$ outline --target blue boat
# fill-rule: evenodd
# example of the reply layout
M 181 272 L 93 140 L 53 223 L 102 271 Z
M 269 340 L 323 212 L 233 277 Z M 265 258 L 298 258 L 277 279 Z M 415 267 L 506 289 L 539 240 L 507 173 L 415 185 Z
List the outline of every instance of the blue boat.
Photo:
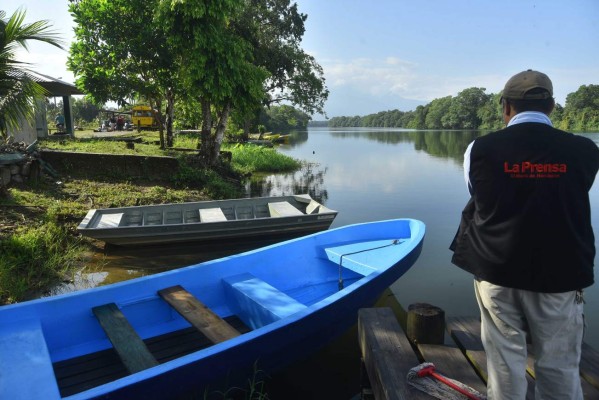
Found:
M 425 232 L 424 223 L 411 219 L 398 219 L 350 225 L 313 234 L 233 256 L 111 285 L 0 307 L 0 399 L 154 399 L 173 398 L 193 392 L 202 395 L 213 383 L 225 379 L 246 379 L 255 369 L 270 373 L 317 350 L 344 332 L 356 322 L 359 308 L 372 306 L 384 290 L 403 275 L 419 257 Z

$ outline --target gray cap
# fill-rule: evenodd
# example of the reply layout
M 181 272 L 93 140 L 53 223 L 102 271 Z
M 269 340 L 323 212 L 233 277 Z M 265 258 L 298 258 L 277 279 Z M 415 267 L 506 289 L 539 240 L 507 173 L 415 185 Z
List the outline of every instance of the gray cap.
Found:
M 524 100 L 545 99 L 553 97 L 553 89 L 552 82 L 546 74 L 529 69 L 512 76 L 506 83 L 502 94 L 502 98 L 517 100 Z M 545 91 L 538 93 L 526 93 L 535 88 L 545 89 Z

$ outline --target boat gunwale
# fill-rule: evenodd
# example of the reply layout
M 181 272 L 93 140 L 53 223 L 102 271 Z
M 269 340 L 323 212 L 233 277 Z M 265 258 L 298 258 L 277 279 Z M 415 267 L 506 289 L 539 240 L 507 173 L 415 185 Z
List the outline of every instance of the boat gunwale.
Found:
M 366 276 L 361 277 L 358 281 L 308 306 L 303 310 L 240 336 L 164 363 L 151 368 L 84 391 L 68 397 L 68 399 L 86 398 L 103 395 L 158 376 L 201 361 L 224 351 L 230 351 L 235 348 L 256 340 L 261 340 L 275 334 L 282 328 L 301 323 L 307 317 L 318 319 L 340 300 L 351 302 L 353 297 L 348 294 L 359 291 L 366 295 L 368 287 L 376 283 L 375 279 L 386 273 L 392 273 L 394 267 L 401 263 L 407 263 L 407 270 L 395 272 L 401 277 L 413 264 L 418 257 L 422 248 L 425 231 L 424 223 L 414 219 L 405 218 L 374 222 L 381 223 L 405 221 L 409 223 L 409 235 L 405 237 L 388 238 L 391 239 L 406 239 L 401 244 L 403 250 L 397 257 L 395 262 Z M 268 248 L 279 247 L 291 242 L 303 241 L 308 237 L 373 223 L 368 222 L 349 225 L 267 246 L 263 248 L 249 251 L 215 260 L 139 278 L 99 287 L 86 289 L 78 291 L 6 306 L 16 311 L 21 308 L 34 307 L 40 303 L 52 303 L 62 301 L 71 297 L 83 296 L 92 292 L 98 293 L 115 291 L 124 286 L 128 286 L 132 284 L 141 285 L 148 281 L 159 281 L 164 277 L 170 275 L 179 275 L 182 270 L 206 268 L 225 259 L 244 257 L 248 254 L 261 252 Z M 330 247 L 332 243 L 316 244 L 321 248 Z M 31 316 L 27 312 L 23 318 Z M 319 328 L 311 327 L 312 332 Z M 39 321 L 43 321 L 42 317 L 38 315 Z

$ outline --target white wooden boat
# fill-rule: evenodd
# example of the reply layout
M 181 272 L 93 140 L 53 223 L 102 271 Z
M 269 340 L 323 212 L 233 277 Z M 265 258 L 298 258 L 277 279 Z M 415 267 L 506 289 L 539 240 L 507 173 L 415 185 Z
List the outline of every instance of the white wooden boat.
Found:
M 90 210 L 77 229 L 83 235 L 109 243 L 123 246 L 157 244 L 193 241 L 209 242 L 231 240 L 241 240 L 245 238 L 270 240 L 287 239 L 328 229 L 338 213 L 328 208 L 304 194 L 287 196 L 250 198 L 155 205 Z

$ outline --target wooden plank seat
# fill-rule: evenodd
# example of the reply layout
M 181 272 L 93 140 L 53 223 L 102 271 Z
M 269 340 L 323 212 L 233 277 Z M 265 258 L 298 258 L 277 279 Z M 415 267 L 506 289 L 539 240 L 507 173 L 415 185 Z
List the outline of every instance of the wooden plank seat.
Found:
M 10 368 L 4 368 L 3 373 L 0 377 L 0 392 L 4 394 L 6 399 L 30 399 L 59 398 L 59 391 L 54 375 L 51 360 L 41 325 L 38 319 L 23 319 L 16 324 L 0 324 L 0 329 L 3 338 L 0 342 L 0 364 L 10 365 Z
M 97 224 L 95 228 L 110 228 L 119 227 L 124 214 L 125 213 L 112 213 L 110 214 L 101 214 L 100 219 Z
M 406 377 L 411 368 L 418 366 L 420 362 L 391 309 L 386 307 L 379 308 L 366 308 L 358 310 L 358 321 L 359 343 L 364 363 L 375 399 L 388 400 L 428 400 L 433 398 L 408 384 Z
M 114 348 L 109 349 L 53 363 L 54 373 L 60 389 L 61 396 L 66 397 L 118 379 L 129 375 Z M 215 344 L 194 327 L 188 327 L 183 329 L 144 339 L 145 344 L 159 363 L 164 363 L 211 346 Z M 243 333 L 251 331 L 237 316 L 229 316 L 224 319 L 237 330 Z
M 238 331 L 211 310 L 199 300 L 179 285 L 163 289 L 158 292 L 160 296 L 176 310 L 182 316 L 214 343 L 219 343 L 240 335 Z
M 244 273 L 223 279 L 223 283 L 227 294 L 234 302 L 232 308 L 235 314 L 251 328 L 256 329 L 305 309 L 305 305 L 301 303 L 267 283 L 248 273 Z
M 299 216 L 304 215 L 303 213 L 287 201 L 277 202 L 268 203 L 269 210 L 272 217 L 280 217 Z
M 201 222 L 220 222 L 227 221 L 227 219 L 223 212 L 220 208 L 210 208 L 208 209 L 199 209 L 200 219 Z
M 104 305 L 92 308 L 92 310 L 126 368 L 131 374 L 137 372 L 156 366 L 158 363 L 145 344 L 129 323 L 126 318 L 114 303 L 109 303 Z

